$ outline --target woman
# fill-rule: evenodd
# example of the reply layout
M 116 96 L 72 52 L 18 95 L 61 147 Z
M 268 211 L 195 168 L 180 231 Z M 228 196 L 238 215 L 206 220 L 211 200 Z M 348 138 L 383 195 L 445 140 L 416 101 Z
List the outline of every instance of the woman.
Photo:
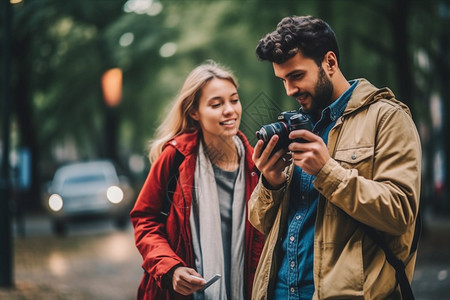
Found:
M 144 275 L 138 290 L 138 299 L 250 299 L 252 282 L 263 244 L 263 236 L 250 225 L 247 218 L 247 202 L 259 178 L 252 160 L 253 149 L 239 129 L 242 109 L 237 90 L 237 82 L 230 72 L 211 60 L 196 68 L 189 74 L 173 107 L 157 131 L 156 138 L 151 142 L 150 158 L 152 168 L 130 215 L 134 227 L 136 245 L 143 258 Z M 177 153 L 181 153 L 183 158 L 178 170 L 176 184 L 167 217 L 161 214 L 167 194 L 171 194 L 168 188 L 171 167 L 175 164 Z M 222 279 L 202 291 L 207 280 L 219 273 Z

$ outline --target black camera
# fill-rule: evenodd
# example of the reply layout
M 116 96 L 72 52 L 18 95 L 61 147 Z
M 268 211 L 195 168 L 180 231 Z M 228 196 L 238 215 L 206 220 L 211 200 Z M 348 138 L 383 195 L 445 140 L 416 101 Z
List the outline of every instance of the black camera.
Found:
M 287 148 L 291 142 L 307 142 L 303 139 L 297 139 L 293 140 L 293 141 L 289 139 L 289 133 L 292 131 L 302 129 L 312 131 L 313 127 L 311 121 L 307 117 L 300 113 L 294 110 L 290 111 L 281 112 L 278 117 L 278 121 L 270 124 L 264 125 L 256 133 L 257 138 L 263 140 L 265 144 L 264 147 L 266 146 L 271 137 L 275 134 L 279 136 L 279 139 L 273 150 L 272 154 L 278 150 Z

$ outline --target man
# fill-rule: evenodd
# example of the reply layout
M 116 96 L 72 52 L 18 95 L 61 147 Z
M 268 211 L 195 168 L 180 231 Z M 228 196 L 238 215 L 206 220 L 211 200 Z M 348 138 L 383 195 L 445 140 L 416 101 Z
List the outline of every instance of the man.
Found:
M 295 130 L 288 135 L 291 140 L 301 138 L 307 142 L 291 142 L 288 148 L 271 153 L 279 138 L 276 134 L 266 144 L 261 140 L 256 144 L 253 159 L 262 176 L 251 197 L 249 215 L 250 222 L 268 237 L 256 272 L 252 299 L 401 299 L 400 288 L 396 280 L 394 268 L 387 262 L 384 252 L 367 234 L 362 223 L 377 231 L 390 249 L 406 266 L 407 277 L 411 282 L 417 253 L 411 250 L 419 204 L 421 165 L 421 149 L 419 137 L 408 108 L 397 100 L 389 88 L 377 89 L 365 79 L 347 81 L 339 68 L 339 51 L 334 33 L 326 22 L 310 16 L 285 17 L 278 25 L 276 30 L 259 41 L 256 51 L 259 58 L 272 62 L 275 76 L 283 82 L 287 95 L 294 97 L 300 105 L 299 112 L 307 116 L 313 124 L 313 131 Z

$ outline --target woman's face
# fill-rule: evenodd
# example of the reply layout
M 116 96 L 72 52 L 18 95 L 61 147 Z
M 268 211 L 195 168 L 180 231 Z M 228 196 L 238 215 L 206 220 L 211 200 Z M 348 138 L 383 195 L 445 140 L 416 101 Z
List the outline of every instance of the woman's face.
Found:
M 190 115 L 193 119 L 198 121 L 202 130 L 204 140 L 206 144 L 216 139 L 221 138 L 227 139 L 237 134 L 240 123 L 242 108 L 236 87 L 229 81 L 224 79 L 213 78 L 202 88 L 201 95 L 199 100 L 198 109 L 193 111 Z

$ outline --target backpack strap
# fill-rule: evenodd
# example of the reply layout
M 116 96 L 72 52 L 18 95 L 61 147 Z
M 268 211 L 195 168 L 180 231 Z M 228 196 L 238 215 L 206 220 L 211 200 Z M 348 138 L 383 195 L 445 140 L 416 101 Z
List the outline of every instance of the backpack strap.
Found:
M 401 260 L 397 258 L 394 254 L 389 248 L 386 243 L 381 236 L 375 229 L 357 221 L 361 227 L 366 233 L 379 247 L 383 249 L 387 260 L 394 268 L 396 272 L 396 278 L 401 290 L 402 299 L 407 300 L 415 300 L 410 283 L 406 275 L 405 268 L 405 264 Z M 410 254 L 414 253 L 417 250 L 419 238 L 421 233 L 422 225 L 421 212 L 419 206 L 419 211 L 416 220 L 416 225 L 413 239 Z
M 179 171 L 179 167 L 184 159 L 184 156 L 176 148 L 176 152 L 174 158 L 173 163 L 170 170 L 168 179 L 166 187 L 166 197 L 164 197 L 160 213 L 163 217 L 165 219 L 168 217 L 170 210 L 171 205 L 173 201 L 173 198 L 178 180 Z
M 412 243 L 412 248 L 411 246 L 410 254 L 414 253 L 416 250 L 417 252 L 418 244 L 422 231 L 423 223 L 422 216 L 422 212 L 419 205 L 419 207 L 418 214 L 416 219 L 416 223 L 414 235 Z

